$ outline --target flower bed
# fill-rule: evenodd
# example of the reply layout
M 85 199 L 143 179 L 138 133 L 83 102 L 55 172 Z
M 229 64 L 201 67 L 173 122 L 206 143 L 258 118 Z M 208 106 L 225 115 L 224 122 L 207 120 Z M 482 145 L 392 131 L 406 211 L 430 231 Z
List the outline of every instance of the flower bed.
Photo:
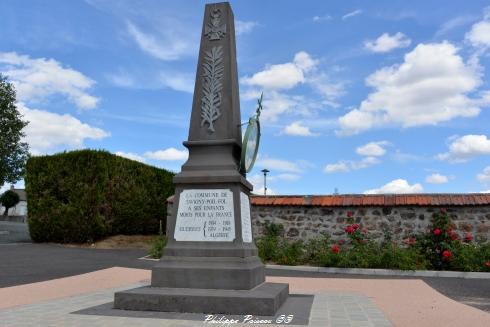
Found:
M 433 216 L 432 224 L 427 232 L 419 235 L 411 235 L 405 238 L 402 245 L 393 242 L 389 231 L 384 231 L 384 239 L 380 242 L 375 242 L 369 238 L 369 230 L 363 227 L 362 223 L 354 223 L 355 219 L 352 212 L 347 213 L 348 225 L 344 226 L 345 238 L 333 243 L 327 235 L 305 242 L 300 241 L 292 242 L 286 241 L 283 236 L 284 232 L 281 225 L 269 224 L 265 226 L 267 235 L 255 241 L 259 250 L 259 255 L 263 261 L 286 265 L 301 265 L 305 264 L 328 267 L 361 268 L 377 268 L 411 270 L 445 270 L 490 272 L 490 243 L 474 243 L 472 233 L 461 235 L 454 231 L 454 226 L 445 210 L 443 209 Z

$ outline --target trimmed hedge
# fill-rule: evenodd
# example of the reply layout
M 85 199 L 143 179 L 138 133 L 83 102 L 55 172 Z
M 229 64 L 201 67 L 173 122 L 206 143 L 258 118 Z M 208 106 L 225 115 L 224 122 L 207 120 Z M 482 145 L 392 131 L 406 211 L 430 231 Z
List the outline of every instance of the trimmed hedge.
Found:
M 107 236 L 119 234 L 158 234 L 159 220 L 166 221 L 166 198 L 175 193 L 172 181 L 173 173 L 114 155 L 106 151 L 88 150 L 81 151 L 65 152 L 49 156 L 32 157 L 27 162 L 25 179 L 28 202 L 28 221 L 31 238 L 37 242 L 47 242 L 76 243 L 91 242 Z

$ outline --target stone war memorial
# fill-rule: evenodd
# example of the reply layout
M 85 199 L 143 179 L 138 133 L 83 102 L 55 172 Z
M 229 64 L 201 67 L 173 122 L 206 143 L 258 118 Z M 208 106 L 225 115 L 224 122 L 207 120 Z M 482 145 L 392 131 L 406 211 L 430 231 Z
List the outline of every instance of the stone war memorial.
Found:
M 249 152 L 242 156 L 242 138 L 233 11 L 228 3 L 206 4 L 202 31 L 188 139 L 184 144 L 189 149 L 189 157 L 179 173 L 174 177 L 175 191 L 174 210 L 167 224 L 168 243 L 160 260 L 152 269 L 150 286 L 115 293 L 114 305 L 116 309 L 148 311 L 235 314 L 274 315 L 289 296 L 289 284 L 265 282 L 264 266 L 257 255 L 258 251 L 253 241 L 249 198 L 252 186 L 246 179 L 245 175 L 255 159 L 258 145 L 257 126 L 250 119 L 248 128 L 255 127 L 255 136 L 246 135 L 247 145 L 243 146 Z

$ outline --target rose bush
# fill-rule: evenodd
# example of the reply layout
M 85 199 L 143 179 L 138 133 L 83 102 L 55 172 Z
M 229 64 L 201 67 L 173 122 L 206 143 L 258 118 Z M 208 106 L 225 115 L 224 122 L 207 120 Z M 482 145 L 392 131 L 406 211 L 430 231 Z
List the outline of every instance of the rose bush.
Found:
M 462 237 L 455 231 L 455 227 L 444 208 L 433 215 L 432 223 L 426 233 L 419 235 L 407 235 L 401 244 L 393 243 L 390 230 L 384 230 L 385 240 L 379 243 L 372 241 L 369 237 L 369 231 L 367 227 L 363 226 L 362 219 L 355 216 L 351 210 L 346 213 L 347 223 L 343 228 L 347 241 L 343 238 L 333 242 L 327 234 L 307 242 L 287 242 L 283 237 L 284 231 L 281 226 L 272 224 L 266 225 L 266 236 L 256 241 L 259 250 L 259 254 L 263 261 L 294 265 L 301 264 L 309 264 L 330 267 L 363 268 L 379 268 L 409 270 L 421 270 L 425 269 L 471 271 L 490 271 L 490 244 L 474 243 L 473 233 L 467 232 Z

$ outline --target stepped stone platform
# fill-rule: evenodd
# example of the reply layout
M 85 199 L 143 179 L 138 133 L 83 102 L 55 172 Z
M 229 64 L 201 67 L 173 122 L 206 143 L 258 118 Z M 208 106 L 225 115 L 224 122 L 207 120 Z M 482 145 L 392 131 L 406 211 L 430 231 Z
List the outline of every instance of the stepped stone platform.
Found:
M 119 309 L 128 310 L 155 311 L 224 314 L 241 314 L 245 315 L 252 312 L 257 315 L 269 316 L 274 315 L 287 298 L 289 293 L 289 288 L 288 284 L 280 283 L 263 283 L 258 286 L 250 290 L 203 289 L 179 288 L 143 287 L 121 292 L 115 293 L 114 307 Z

